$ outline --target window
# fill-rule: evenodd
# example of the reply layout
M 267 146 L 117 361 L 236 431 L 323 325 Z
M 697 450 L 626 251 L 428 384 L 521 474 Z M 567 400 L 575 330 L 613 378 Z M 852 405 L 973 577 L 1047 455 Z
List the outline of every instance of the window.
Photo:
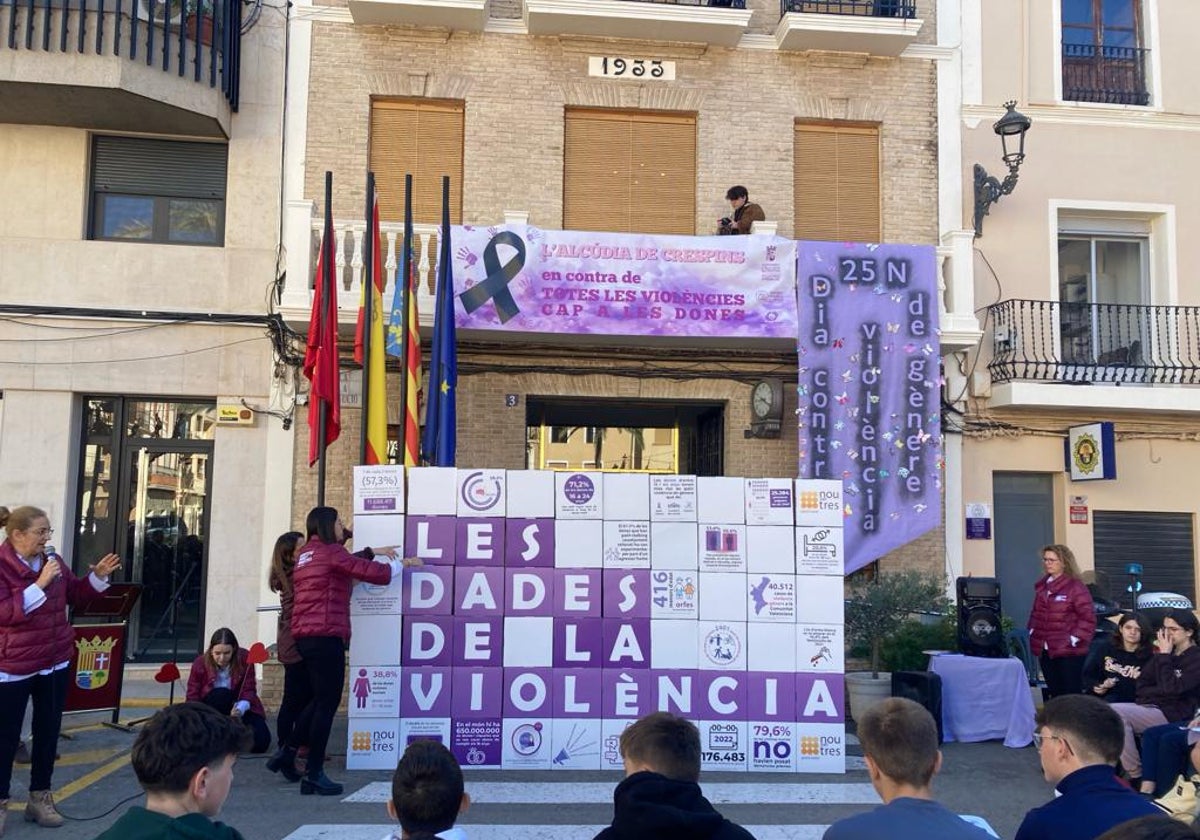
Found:
M 450 214 L 452 223 L 460 224 L 462 220 L 462 199 L 464 128 L 464 103 L 429 100 L 392 100 L 378 99 L 371 102 L 369 150 L 370 168 L 375 172 L 382 221 L 402 221 L 404 217 L 405 174 L 413 175 L 413 213 L 415 223 L 440 224 L 442 209 L 442 177 L 450 177 Z
M 92 149 L 90 239 L 219 246 L 223 244 L 227 162 L 227 146 L 222 144 L 159 140 L 125 137 L 95 136 Z
M 879 127 L 847 124 L 815 124 L 798 122 L 795 127 L 794 191 L 796 211 L 795 238 L 808 240 L 878 242 L 882 237 L 881 227 L 879 161 Z
M 1116 104 L 1149 105 L 1146 71 L 1148 52 L 1144 47 L 1142 0 L 1062 0 L 1062 42 L 1063 96 L 1064 100 Z
M 580 230 L 694 235 L 696 223 L 696 117 L 690 114 L 616 111 L 593 109 L 568 109 L 565 115 L 563 228 Z
M 1149 222 L 1132 218 L 1075 216 L 1061 216 L 1058 241 L 1059 323 L 1063 360 L 1067 364 L 1118 366 L 1145 364 L 1148 333 L 1148 310 L 1143 307 L 1149 300 Z

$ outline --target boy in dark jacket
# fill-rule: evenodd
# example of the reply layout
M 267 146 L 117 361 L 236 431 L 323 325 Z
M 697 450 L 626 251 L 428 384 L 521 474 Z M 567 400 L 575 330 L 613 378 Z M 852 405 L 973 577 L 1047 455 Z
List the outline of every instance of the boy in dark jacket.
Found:
M 1145 815 L 1163 813 L 1150 800 L 1140 796 L 1118 780 L 1114 769 L 1124 741 L 1124 725 L 1112 706 L 1095 697 L 1079 694 L 1053 698 L 1037 713 L 1035 741 L 1046 780 L 1055 786 L 1058 796 L 1050 802 L 1027 813 L 1016 835 L 1016 840 L 1092 840 L 1117 825 Z
M 597 840 L 754 840 L 749 832 L 726 819 L 705 799 L 698 784 L 701 761 L 699 732 L 691 722 L 660 711 L 641 718 L 623 732 L 619 743 L 627 777 L 614 790 L 614 822 L 597 835 Z
M 249 733 L 239 721 L 201 703 L 190 702 L 171 706 L 157 713 L 140 732 L 132 748 L 131 763 L 146 796 L 145 807 L 133 806 L 95 840 L 243 840 L 242 835 L 230 826 L 214 821 L 230 791 L 237 754 L 248 747 Z

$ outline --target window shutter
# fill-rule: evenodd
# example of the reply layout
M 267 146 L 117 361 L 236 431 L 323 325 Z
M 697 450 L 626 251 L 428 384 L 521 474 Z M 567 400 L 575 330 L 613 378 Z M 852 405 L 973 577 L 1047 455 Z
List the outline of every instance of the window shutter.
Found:
M 464 107 L 462 103 L 427 101 L 372 100 L 371 112 L 369 164 L 375 175 L 380 198 L 380 213 L 382 221 L 403 221 L 405 174 L 413 174 L 413 215 L 415 223 L 440 224 L 442 177 L 447 175 L 451 178 L 450 213 L 452 223 L 461 225 L 464 129 Z
M 696 201 L 696 131 L 694 115 L 578 109 L 567 110 L 564 131 L 564 229 L 693 235 L 695 231 Z
M 95 136 L 93 148 L 93 188 L 96 193 L 215 199 L 223 200 L 225 196 L 228 147 L 224 144 L 157 140 L 129 137 Z
M 795 239 L 877 242 L 882 238 L 880 204 L 879 161 L 879 136 L 878 127 L 797 123 L 795 133 L 794 189 L 796 212 Z

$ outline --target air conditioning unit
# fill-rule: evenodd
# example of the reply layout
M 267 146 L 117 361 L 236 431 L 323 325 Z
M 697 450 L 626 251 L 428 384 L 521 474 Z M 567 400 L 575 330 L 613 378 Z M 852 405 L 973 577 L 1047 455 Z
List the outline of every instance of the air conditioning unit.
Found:
M 165 23 L 172 26 L 180 26 L 183 22 L 184 0 L 165 0 L 161 2 L 155 1 L 151 10 L 151 0 L 138 0 L 137 5 L 137 19 L 157 23 Z
M 1011 325 L 1005 324 L 997 324 L 994 330 L 994 343 L 997 348 L 1008 350 L 1015 346 L 1017 338 L 1017 329 Z

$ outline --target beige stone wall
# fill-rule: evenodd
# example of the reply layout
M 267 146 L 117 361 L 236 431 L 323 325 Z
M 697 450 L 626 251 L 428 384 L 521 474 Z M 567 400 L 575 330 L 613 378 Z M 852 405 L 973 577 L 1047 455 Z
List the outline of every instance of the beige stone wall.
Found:
M 499 222 L 505 209 L 529 210 L 532 225 L 561 228 L 564 107 L 577 106 L 684 111 L 697 114 L 697 233 L 710 233 L 729 207 L 722 198 L 729 185 L 742 183 L 787 236 L 793 227 L 793 127 L 796 119 L 841 119 L 881 124 L 883 232 L 884 241 L 930 243 L 937 239 L 935 80 L 933 62 L 922 59 L 872 59 L 846 54 L 792 54 L 771 49 L 709 48 L 648 42 L 609 42 L 456 31 L 447 38 L 419 30 L 314 22 L 306 165 L 305 197 L 322 202 L 324 170 L 334 171 L 334 212 L 338 217 L 361 215 L 371 96 L 421 96 L 466 102 L 463 199 L 464 222 Z M 615 51 L 647 58 L 677 61 L 676 82 L 647 84 L 588 78 L 587 57 Z

